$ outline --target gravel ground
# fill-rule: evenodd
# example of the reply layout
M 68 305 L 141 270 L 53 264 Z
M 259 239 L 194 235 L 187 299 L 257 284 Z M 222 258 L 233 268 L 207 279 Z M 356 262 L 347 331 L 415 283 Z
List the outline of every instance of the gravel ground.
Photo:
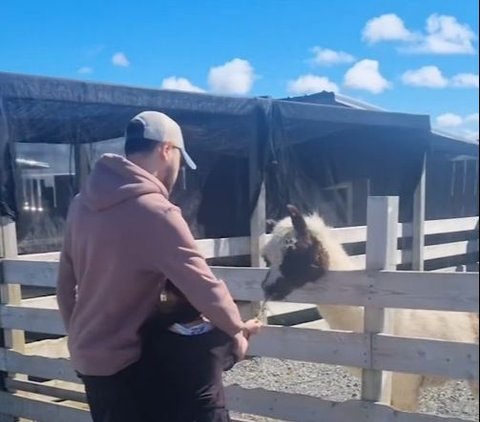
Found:
M 360 394 L 360 387 L 359 380 L 353 377 L 342 367 L 328 365 L 298 362 L 266 358 L 257 358 L 237 364 L 232 370 L 225 374 L 225 385 L 236 383 L 246 388 L 263 388 L 276 391 L 304 394 L 319 397 L 330 400 L 341 401 L 358 398 Z M 467 383 L 452 381 L 441 388 L 424 389 L 421 399 L 421 412 L 430 413 L 438 415 L 455 417 L 479 421 L 479 401 L 470 393 Z M 274 419 L 245 415 L 232 414 L 250 421 L 265 422 L 270 422 Z

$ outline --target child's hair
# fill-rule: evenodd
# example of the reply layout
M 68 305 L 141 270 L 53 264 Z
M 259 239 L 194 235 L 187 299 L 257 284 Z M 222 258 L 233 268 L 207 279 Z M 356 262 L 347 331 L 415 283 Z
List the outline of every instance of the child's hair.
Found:
M 169 280 L 167 280 L 162 295 L 165 299 L 161 301 L 157 310 L 148 321 L 148 326 L 157 329 L 165 329 L 176 323 L 188 323 L 200 319 L 201 313 L 189 302 L 181 291 Z M 171 300 L 173 295 L 174 300 Z

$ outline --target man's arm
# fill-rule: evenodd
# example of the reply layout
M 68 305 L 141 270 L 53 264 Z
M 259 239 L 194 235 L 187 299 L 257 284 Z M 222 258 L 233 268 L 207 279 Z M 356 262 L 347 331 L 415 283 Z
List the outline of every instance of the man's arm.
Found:
M 187 224 L 178 208 L 173 207 L 166 211 L 158 211 L 153 223 L 155 227 L 151 227 L 151 232 L 146 243 L 146 252 L 156 271 L 163 273 L 185 296 L 190 303 L 210 320 L 212 324 L 233 337 L 246 327 L 241 319 L 239 311 L 223 281 L 216 278 L 203 257 L 198 250 L 195 241 Z

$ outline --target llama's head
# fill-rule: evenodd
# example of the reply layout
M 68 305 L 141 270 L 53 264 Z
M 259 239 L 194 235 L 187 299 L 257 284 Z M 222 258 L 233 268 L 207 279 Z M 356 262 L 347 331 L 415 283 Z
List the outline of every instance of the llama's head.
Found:
M 273 231 L 272 236 L 263 249 L 263 256 L 266 262 L 270 266 L 270 270 L 262 286 L 266 299 L 273 300 L 282 300 L 294 290 L 310 282 L 316 281 L 324 275 L 329 267 L 329 256 L 317 232 L 326 229 L 323 221 L 318 216 L 305 218 L 295 206 L 288 205 L 289 216 L 277 224 Z

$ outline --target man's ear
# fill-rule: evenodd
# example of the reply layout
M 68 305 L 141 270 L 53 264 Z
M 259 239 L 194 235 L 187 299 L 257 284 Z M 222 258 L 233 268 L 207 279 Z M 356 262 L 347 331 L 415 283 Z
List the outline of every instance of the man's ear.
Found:
M 160 143 L 157 149 L 157 150 L 160 155 L 164 160 L 168 159 L 171 153 L 172 147 L 173 146 L 169 143 L 165 142 L 161 143 Z

